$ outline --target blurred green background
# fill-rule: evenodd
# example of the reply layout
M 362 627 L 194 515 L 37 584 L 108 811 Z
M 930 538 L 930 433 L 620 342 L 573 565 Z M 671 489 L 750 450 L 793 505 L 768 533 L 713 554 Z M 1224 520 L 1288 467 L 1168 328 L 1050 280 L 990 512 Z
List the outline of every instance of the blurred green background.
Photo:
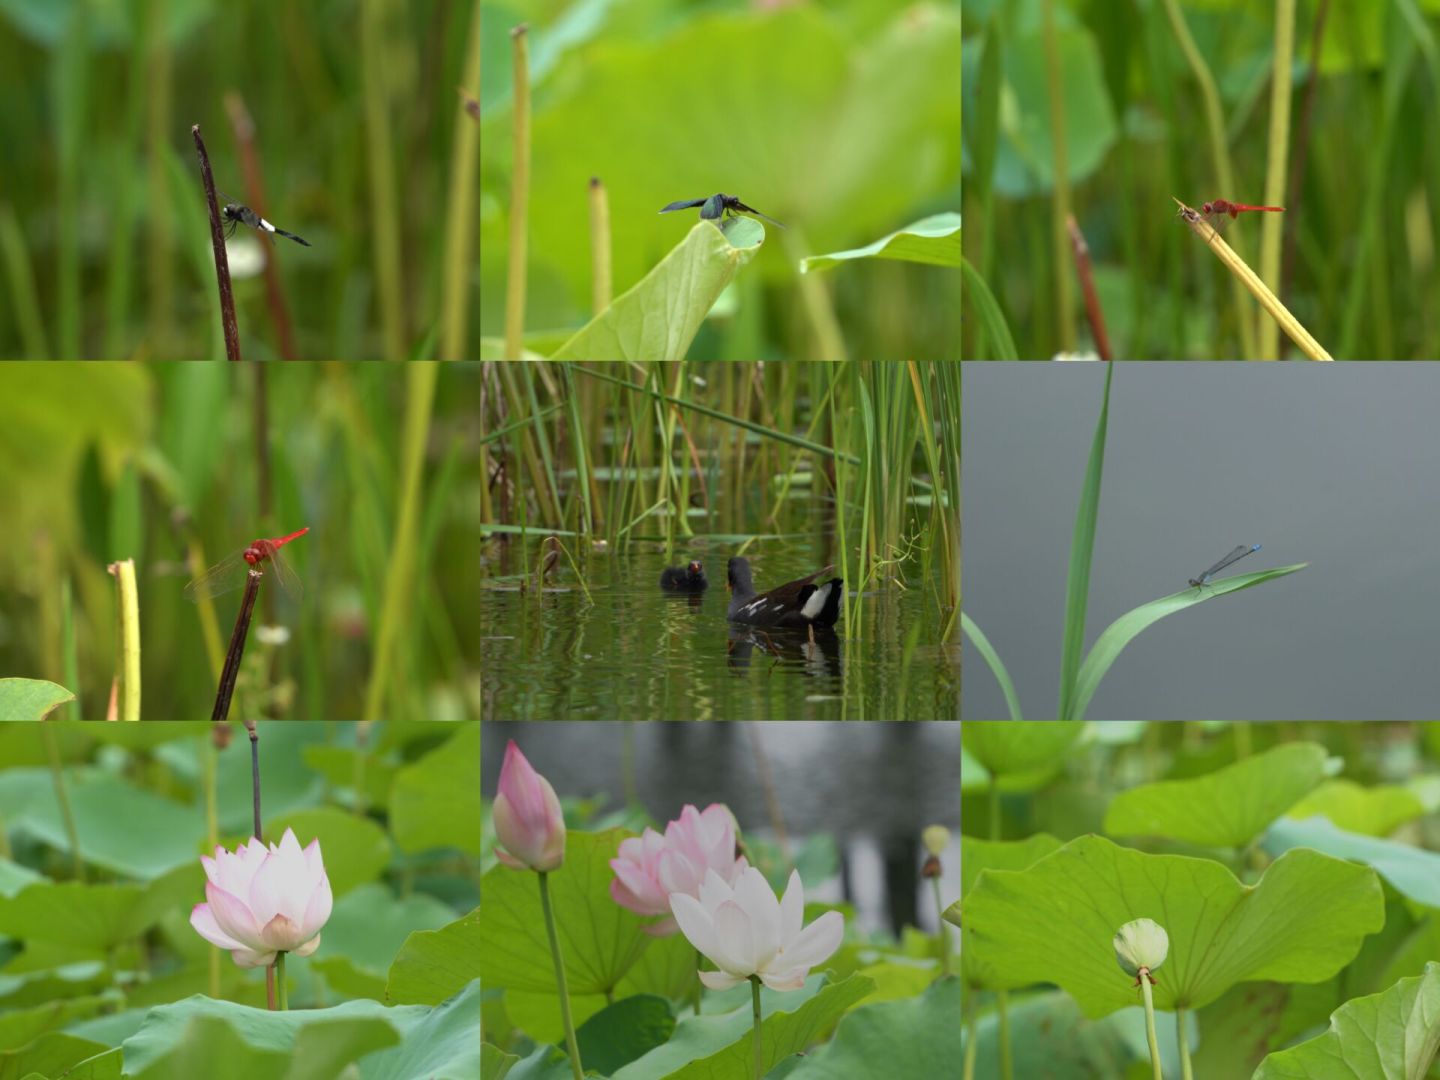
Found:
M 834 319 L 850 356 L 958 360 L 958 274 L 951 268 L 878 260 L 855 262 L 800 278 L 797 265 L 803 256 L 863 246 L 922 217 L 959 208 L 959 4 L 866 0 L 819 4 L 682 3 L 670 0 L 618 4 L 583 1 L 486 5 L 482 29 L 481 170 L 482 336 L 502 337 L 514 158 L 511 28 L 528 22 L 533 115 L 528 258 L 527 347 L 548 353 L 592 315 L 588 185 L 597 176 L 608 191 L 615 296 L 628 289 L 685 238 L 699 211 L 658 214 L 667 203 L 725 192 L 787 224 L 785 231 L 768 227 L 763 250 L 740 275 L 687 355 L 692 359 L 815 358 L 818 322 Z
M 261 587 L 232 715 L 300 719 L 453 719 L 478 717 L 477 550 L 479 513 L 475 409 L 480 365 L 28 363 L 0 364 L 0 476 L 7 540 L 0 548 L 0 675 L 52 680 L 79 694 L 81 703 L 58 716 L 103 717 L 117 663 L 116 592 L 106 564 L 133 557 L 139 586 L 144 719 L 207 719 L 214 700 L 219 655 L 228 641 L 243 592 L 228 593 L 196 607 L 181 596 L 188 579 L 255 539 L 311 528 L 282 551 L 305 589 L 299 601 L 279 595 L 269 574 Z M 262 635 L 259 624 L 283 626 L 286 634 Z
M 478 92 L 479 0 L 264 3 L 253 0 L 6 0 L 0 7 L 0 135 L 6 161 L 0 209 L 0 358 L 196 359 L 223 355 L 210 227 L 191 126 L 200 124 L 218 187 L 313 245 L 307 249 L 282 239 L 275 248 L 243 225 L 229 245 L 243 353 L 248 360 L 287 355 L 286 340 L 258 267 L 267 249 L 276 259 L 294 359 L 470 358 L 476 357 L 475 176 L 479 132 L 457 88 Z M 254 124 L 253 185 L 236 135 L 239 110 Z
M 1232 359 L 1299 355 L 1286 337 L 1266 348 L 1273 325 L 1200 240 L 1177 220 L 1173 195 L 1194 208 L 1211 199 L 1285 206 L 1284 214 L 1244 214 L 1222 234 L 1335 359 L 1419 359 L 1440 357 L 1435 250 L 1440 242 L 1440 175 L 1433 148 L 1440 67 L 1436 5 L 1349 0 L 1297 4 L 1291 30 L 1278 21 L 1288 5 L 1247 0 L 1194 0 L 1125 4 L 1100 0 L 1054 1 L 1054 48 L 1047 47 L 1043 0 L 967 0 L 964 55 L 966 255 L 997 300 L 1023 360 L 1094 348 L 1070 245 L 1054 243 L 1067 203 L 1088 244 L 1098 293 L 1116 359 Z M 1001 352 L 980 319 L 967 323 L 966 358 L 994 358 Z M 1055 130 L 1065 133 L 1063 160 Z

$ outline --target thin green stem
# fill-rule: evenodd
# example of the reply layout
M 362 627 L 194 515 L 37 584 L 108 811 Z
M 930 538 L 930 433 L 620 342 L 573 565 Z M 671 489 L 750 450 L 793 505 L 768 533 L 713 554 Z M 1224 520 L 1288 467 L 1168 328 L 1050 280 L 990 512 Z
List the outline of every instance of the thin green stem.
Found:
M 939 923 L 939 932 L 941 951 L 941 970 L 942 976 L 947 976 L 951 973 L 950 958 L 950 950 L 947 924 L 942 917 Z M 931 878 L 931 884 L 938 915 L 943 916 L 945 909 L 943 903 L 939 876 Z
M 998 1020 L 999 1054 L 1002 1080 L 1013 1080 L 1013 1057 L 1011 1045 L 1008 1011 L 1008 991 L 1000 990 L 996 993 Z M 989 787 L 990 825 L 990 839 L 997 840 L 1001 839 L 1001 813 L 1000 796 L 997 778 L 992 777 Z
M 972 988 L 967 996 L 966 1013 L 966 1042 L 963 1080 L 974 1080 L 976 1065 L 978 1038 L 978 1025 L 976 1000 L 976 991 Z
M 554 965 L 563 1026 L 566 1034 L 567 1047 L 574 1080 L 583 1080 L 583 1071 L 570 1006 L 566 977 L 553 913 L 548 892 L 548 873 L 537 871 L 541 904 Z
M 281 951 L 277 953 L 275 964 L 276 972 L 276 980 L 278 992 L 279 1011 L 287 1011 L 288 1005 L 285 970 L 285 962 L 286 952 Z
M 696 953 L 696 977 L 693 996 L 693 1007 L 695 1016 L 699 1016 L 701 1012 L 702 984 L 698 976 L 699 970 L 703 960 L 703 955 L 697 948 Z
M 1184 1013 L 1184 1009 L 1177 1006 L 1175 1010 L 1175 1016 L 1177 1028 L 1177 1040 L 1181 1064 L 1183 1080 L 1193 1080 L 1192 1069 Z
M 764 1075 L 760 991 L 760 981 L 758 976 L 753 975 L 749 978 L 752 985 L 752 1003 L 754 1058 L 754 1080 L 760 1080 Z
M 1146 1030 L 1152 1066 L 1153 1080 L 1163 1080 L 1162 1070 L 1155 1025 L 1153 995 L 1148 969 L 1140 968 L 1139 977 L 1143 995 L 1146 1018 Z
M 71 852 L 75 880 L 83 883 L 85 879 L 84 866 L 77 830 L 71 809 L 64 781 L 61 757 L 52 724 L 40 724 L 39 728 L 49 762 L 53 787 Z

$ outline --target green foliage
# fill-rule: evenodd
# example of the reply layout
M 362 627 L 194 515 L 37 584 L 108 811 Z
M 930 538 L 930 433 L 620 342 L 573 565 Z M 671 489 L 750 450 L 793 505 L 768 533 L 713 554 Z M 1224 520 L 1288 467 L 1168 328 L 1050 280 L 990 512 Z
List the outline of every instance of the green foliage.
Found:
M 1310 743 L 1288 743 L 1194 779 L 1156 782 L 1118 793 L 1111 801 L 1105 819 L 1105 831 L 1113 836 L 1153 836 L 1211 846 L 1245 847 L 1302 797 L 1313 790 L 1329 772 L 1325 747 Z
M 1351 1070 L 1351 1063 L 1364 1063 L 1365 1075 L 1422 1078 L 1428 1074 L 1440 1047 L 1440 964 L 1429 963 L 1421 977 L 1403 979 L 1382 993 L 1350 1000 L 1332 1015 L 1329 1031 L 1296 1047 L 1269 1055 L 1254 1075 L 1254 1080 L 1329 1080 L 1340 1069 Z
M 1353 959 L 1364 936 L 1384 925 L 1381 883 L 1372 870 L 1304 849 L 1290 851 L 1270 866 L 1257 884 L 1248 888 L 1217 862 L 1174 855 L 1151 855 L 1119 847 L 1097 836 L 1074 840 L 1024 871 L 986 871 L 964 903 L 966 942 L 993 971 L 1000 987 L 1014 988 L 1041 982 L 1057 983 L 1073 997 L 1087 1015 L 1095 1018 L 1134 1004 L 1133 987 L 1116 966 L 1110 938 L 1122 924 L 1139 917 L 1154 918 L 1170 935 L 1170 956 L 1154 990 L 1156 1008 L 1200 1008 L 1239 982 L 1258 980 L 1317 982 L 1333 975 Z M 1327 898 L 1323 906 L 1306 902 L 1313 895 Z

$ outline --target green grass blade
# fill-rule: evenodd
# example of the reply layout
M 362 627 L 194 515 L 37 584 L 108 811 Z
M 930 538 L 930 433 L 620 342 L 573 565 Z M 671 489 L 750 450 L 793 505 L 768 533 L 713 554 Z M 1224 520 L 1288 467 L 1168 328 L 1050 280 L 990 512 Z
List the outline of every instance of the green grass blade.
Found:
M 1306 567 L 1308 562 L 1232 577 L 1202 588 L 1188 587 L 1184 590 L 1146 603 L 1120 616 L 1101 634 L 1080 669 L 1069 715 L 1061 712 L 1061 718 L 1081 720 L 1102 678 L 1118 658 L 1124 647 L 1140 633 L 1161 618 L 1214 598 L 1255 586 L 1262 582 L 1289 575 Z
M 1088 591 L 1103 471 L 1110 391 L 1114 368 L 1112 364 L 1107 369 L 1101 412 L 1095 433 L 1075 522 L 1067 584 L 1066 611 L 1057 715 L 1061 719 L 1071 718 L 1077 672 L 1080 668 L 1088 603 Z
M 976 623 L 962 611 L 960 617 L 962 632 L 969 636 L 973 644 L 990 668 L 1002 690 L 1008 706 L 1011 720 L 1019 720 L 1023 719 L 1018 698 L 1013 681 L 998 654 Z

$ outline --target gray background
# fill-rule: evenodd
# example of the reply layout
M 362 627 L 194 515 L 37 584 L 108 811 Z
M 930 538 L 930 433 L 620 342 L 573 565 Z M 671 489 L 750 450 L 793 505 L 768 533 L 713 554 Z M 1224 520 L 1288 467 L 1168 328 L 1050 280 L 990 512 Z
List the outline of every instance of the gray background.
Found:
M 1436 719 L 1440 714 L 1436 482 L 1440 437 L 1433 415 L 1440 400 L 1440 364 L 1128 363 L 1115 370 L 1084 649 L 1122 612 L 1175 591 L 1239 543 L 1264 545 L 1221 576 L 1308 561 L 1303 571 L 1169 615 L 1137 636 L 1107 673 L 1085 716 L 1092 720 Z M 963 371 L 963 608 L 988 636 L 1014 679 L 1025 719 L 1055 718 L 1068 556 L 1078 500 L 1101 402 L 1106 365 L 1099 363 L 965 363 Z M 991 671 L 967 640 L 962 718 L 1003 719 L 1009 714 Z
M 859 927 L 872 933 L 895 921 L 935 932 L 939 920 L 929 887 L 916 884 L 925 855 L 919 839 L 923 827 L 938 823 L 951 829 L 950 849 L 942 857 L 942 897 L 947 904 L 959 894 L 960 725 L 956 723 L 858 723 L 797 721 L 712 723 L 580 721 L 520 722 L 487 721 L 482 727 L 482 791 L 494 798 L 507 739 L 514 739 L 531 764 L 549 780 L 561 797 L 596 797 L 602 811 L 617 811 L 624 804 L 623 767 L 628 729 L 638 798 L 661 830 L 688 802 L 702 808 L 714 801 L 727 803 L 745 832 L 775 840 L 756 754 L 763 754 L 780 816 L 792 841 L 823 831 L 834 838 L 845 864 L 844 880 L 804 881 L 806 900 L 852 902 Z M 887 860 L 903 881 L 887 883 Z M 919 888 L 909 911 L 902 893 Z

